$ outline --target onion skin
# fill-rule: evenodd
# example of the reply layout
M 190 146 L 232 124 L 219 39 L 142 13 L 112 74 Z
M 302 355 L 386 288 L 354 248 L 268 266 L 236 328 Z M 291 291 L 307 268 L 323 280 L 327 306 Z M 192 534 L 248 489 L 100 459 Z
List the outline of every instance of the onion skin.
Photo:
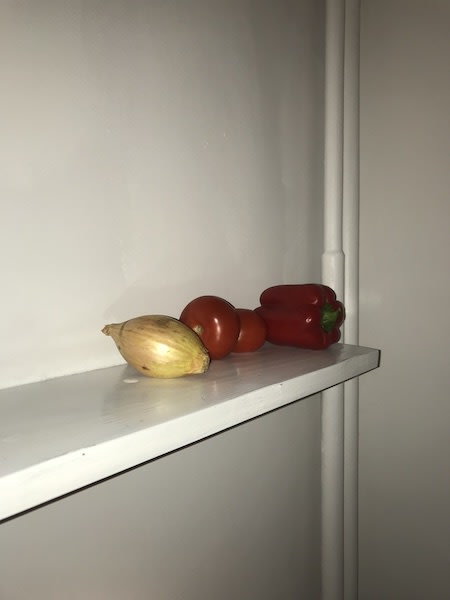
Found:
M 163 315 L 147 315 L 128 320 L 122 323 L 106 324 L 102 330 L 104 334 L 112 337 L 120 353 L 127 363 L 145 376 L 159 378 L 174 378 L 192 374 L 201 374 L 208 370 L 210 362 L 210 356 L 198 335 L 180 321 L 172 317 Z

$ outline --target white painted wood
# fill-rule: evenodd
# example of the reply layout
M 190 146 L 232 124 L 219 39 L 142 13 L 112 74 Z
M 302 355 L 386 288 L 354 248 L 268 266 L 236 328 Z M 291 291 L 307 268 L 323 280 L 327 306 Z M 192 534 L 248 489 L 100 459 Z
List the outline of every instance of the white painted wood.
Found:
M 347 0 L 345 4 L 344 111 L 343 150 L 343 248 L 345 259 L 344 298 L 346 310 L 346 320 L 343 329 L 343 338 L 346 343 L 359 344 L 359 160 L 359 72 L 360 0 Z M 359 425 L 359 381 L 355 379 L 344 384 L 344 552 L 344 600 L 358 600 L 358 479 Z
M 321 424 L 322 438 L 321 455 L 322 459 L 321 468 L 322 495 L 321 504 L 321 522 L 322 526 L 321 539 L 322 600 L 345 600 L 343 595 L 344 583 L 344 449 L 343 437 L 344 433 L 344 393 L 343 384 L 324 391 L 322 398 L 322 413 Z
M 343 102 L 344 80 L 344 4 L 343 0 L 328 0 L 326 4 L 325 85 L 324 177 L 324 235 L 322 261 L 322 281 L 334 289 L 339 299 L 343 299 L 344 293 L 344 260 L 342 239 L 343 215 L 342 209 L 343 205 L 342 193 L 343 185 Z
M 322 281 L 334 289 L 339 299 L 343 300 L 344 293 L 343 210 L 343 144 L 344 98 L 344 54 L 345 4 L 344 0 L 327 0 L 326 5 L 325 50 L 325 136 L 324 161 L 324 246 L 322 258 Z M 343 600 L 344 578 L 344 554 L 343 550 L 344 522 L 344 390 L 342 385 L 325 391 L 322 396 L 322 466 L 321 470 L 322 486 L 321 512 L 322 538 L 321 544 L 322 600 Z
M 357 376 L 378 367 L 379 350 L 349 345 L 337 344 L 324 351 L 310 351 L 267 344 L 256 353 L 230 356 L 220 361 L 213 361 L 207 374 L 168 380 L 144 378 L 127 366 L 119 366 L 7 389 L 0 392 L 0 519 L 7 518 L 172 451 Z

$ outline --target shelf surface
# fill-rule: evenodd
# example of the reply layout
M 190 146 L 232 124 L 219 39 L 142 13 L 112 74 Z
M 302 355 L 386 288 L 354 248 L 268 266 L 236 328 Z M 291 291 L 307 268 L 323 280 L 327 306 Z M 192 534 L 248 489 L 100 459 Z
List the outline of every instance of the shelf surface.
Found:
M 0 391 L 0 521 L 153 459 L 236 425 L 375 369 L 379 364 L 379 351 L 365 347 L 337 344 L 324 351 L 312 351 L 267 344 L 255 353 L 230 355 L 221 361 L 213 361 L 207 373 L 168 380 L 145 378 L 126 365 L 113 367 L 21 386 Z

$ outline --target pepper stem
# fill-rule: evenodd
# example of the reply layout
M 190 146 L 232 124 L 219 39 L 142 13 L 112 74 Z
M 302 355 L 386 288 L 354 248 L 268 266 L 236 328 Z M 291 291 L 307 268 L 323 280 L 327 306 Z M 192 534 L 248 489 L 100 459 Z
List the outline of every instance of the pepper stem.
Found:
M 321 327 L 326 333 L 330 333 L 334 327 L 340 312 L 340 308 L 334 309 L 327 303 L 323 305 L 321 312 Z

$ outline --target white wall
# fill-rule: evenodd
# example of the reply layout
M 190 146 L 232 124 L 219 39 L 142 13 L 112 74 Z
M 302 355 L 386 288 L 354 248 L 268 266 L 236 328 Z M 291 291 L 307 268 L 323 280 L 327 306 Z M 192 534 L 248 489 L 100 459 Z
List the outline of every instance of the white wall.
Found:
M 273 2 L 206 0 L 165 2 L 133 0 L 27 0 L 1 3 L 0 38 L 2 61 L 0 107 L 3 121 L 0 142 L 1 179 L 0 264 L 2 275 L 1 373 L 0 387 L 121 363 L 121 358 L 111 341 L 99 333 L 105 323 L 158 312 L 178 316 L 188 300 L 205 293 L 220 294 L 236 305 L 254 308 L 264 287 L 286 279 L 312 280 L 320 276 L 322 63 L 322 8 L 310 0 Z
M 190 299 L 205 292 L 222 295 L 238 306 L 256 306 L 262 288 L 284 280 L 317 280 L 320 275 L 322 203 L 323 5 L 313 0 L 174 0 L 25 0 L 0 4 L 1 95 L 2 132 L 0 139 L 2 318 L 0 360 L 1 388 L 121 362 L 112 341 L 99 333 L 104 323 L 151 312 L 177 315 Z M 190 600 L 319 598 L 320 401 L 311 398 L 2 525 L 0 535 L 0 600 L 135 600 Z
M 450 285 L 449 268 L 450 246 L 450 79 L 449 74 L 450 38 L 449 34 L 450 6 L 448 0 L 368 0 L 362 2 L 361 209 L 361 343 L 382 348 L 382 366 L 380 370 L 361 379 L 360 532 L 360 600 L 440 600 L 450 597 L 450 377 L 448 340 L 450 332 Z

